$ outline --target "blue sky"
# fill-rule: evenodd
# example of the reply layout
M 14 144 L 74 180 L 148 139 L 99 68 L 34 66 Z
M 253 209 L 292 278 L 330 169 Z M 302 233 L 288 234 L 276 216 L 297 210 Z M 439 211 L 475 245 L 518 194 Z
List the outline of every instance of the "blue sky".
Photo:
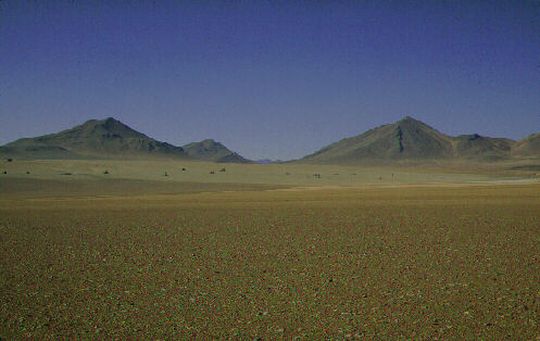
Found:
M 300 157 L 344 137 L 355 135 L 375 126 L 395 121 L 405 115 L 411 115 L 449 134 L 477 133 L 518 139 L 540 130 L 540 1 L 192 1 L 88 1 L 0 1 L 0 145 L 24 136 L 35 136 L 67 128 L 91 118 L 115 117 L 154 138 L 179 145 L 212 137 L 249 158 L 287 159 Z

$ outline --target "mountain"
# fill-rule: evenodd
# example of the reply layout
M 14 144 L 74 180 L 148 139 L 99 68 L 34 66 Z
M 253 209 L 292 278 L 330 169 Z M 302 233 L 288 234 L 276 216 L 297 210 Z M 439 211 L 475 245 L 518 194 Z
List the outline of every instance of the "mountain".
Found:
M 244 158 L 240 155 L 230 150 L 222 144 L 212 139 L 208 139 L 198 142 L 193 142 L 182 147 L 188 155 L 193 158 L 198 160 L 215 162 L 228 163 L 247 163 L 252 162 Z
M 448 158 L 452 156 L 452 142 L 450 137 L 439 132 L 433 128 L 411 117 L 408 116 L 395 123 L 381 126 L 354 137 L 344 139 L 328 146 L 302 159 L 306 161 L 331 162 L 357 162 L 365 160 L 384 160 Z
M 510 158 L 516 142 L 509 139 L 485 137 L 477 134 L 469 135 L 463 135 L 455 137 L 447 135 L 414 118 L 408 116 L 396 122 L 378 127 L 359 135 L 341 140 L 305 157 L 299 161 L 330 163 L 356 163 L 376 161 L 398 161 L 402 160 L 415 161 L 440 160 L 460 160 L 491 161 L 502 160 Z M 525 144 L 521 149 L 534 152 L 537 139 L 533 137 L 531 142 Z M 537 151 L 535 155 L 540 155 Z
M 524 139 L 519 141 L 513 146 L 512 153 L 514 156 L 529 157 L 540 157 L 540 133 L 530 135 Z
M 134 158 L 151 158 L 155 157 L 166 158 L 192 159 L 217 162 L 245 163 L 250 161 L 233 152 L 220 143 L 210 139 L 189 144 L 184 147 L 175 146 L 168 143 L 158 141 L 129 127 L 116 119 L 110 117 L 103 120 L 89 120 L 82 124 L 58 133 L 31 138 L 23 138 L 0 147 L 0 154 L 4 157 L 26 159 L 80 159 L 119 158 L 125 159 Z
M 495 161 L 509 158 L 510 156 L 511 149 L 515 141 L 504 138 L 494 138 L 481 136 L 477 134 L 473 134 L 471 135 L 461 135 L 453 138 L 454 144 L 454 154 L 457 158 L 478 160 L 483 161 Z
M 487 161 L 531 159 L 540 159 L 540 132 L 517 142 L 510 139 L 485 137 L 477 134 L 454 136 L 447 135 L 424 123 L 408 116 L 394 123 L 383 125 L 356 136 L 343 139 L 297 161 L 319 163 L 384 163 L 398 161 L 414 161 L 427 162 L 435 160 Z M 222 144 L 210 139 L 188 144 L 182 147 L 155 140 L 111 117 L 103 120 L 90 120 L 78 126 L 57 133 L 31 138 L 23 138 L 0 147 L 1 158 L 36 159 L 134 159 L 161 158 L 190 159 L 217 162 L 246 163 L 253 162 L 230 150 Z
M 0 147 L 0 153 L 6 156 L 29 159 L 33 158 L 44 159 L 102 158 L 139 158 L 156 157 L 179 158 L 189 158 L 183 148 L 153 139 L 133 129 L 113 118 L 108 118 L 103 120 L 90 120 L 73 128 L 56 133 L 33 138 L 23 138 Z

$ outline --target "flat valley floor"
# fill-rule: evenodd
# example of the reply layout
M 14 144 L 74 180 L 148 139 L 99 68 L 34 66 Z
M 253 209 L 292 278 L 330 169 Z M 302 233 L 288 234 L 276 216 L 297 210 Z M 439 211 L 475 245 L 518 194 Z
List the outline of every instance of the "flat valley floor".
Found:
M 478 171 L 467 173 L 452 171 L 300 165 L 218 165 L 199 163 L 94 161 L 3 163 L 8 172 L 0 177 L 0 338 L 165 338 L 318 339 L 322 338 L 507 339 L 539 339 L 540 333 L 540 182 L 534 176 Z

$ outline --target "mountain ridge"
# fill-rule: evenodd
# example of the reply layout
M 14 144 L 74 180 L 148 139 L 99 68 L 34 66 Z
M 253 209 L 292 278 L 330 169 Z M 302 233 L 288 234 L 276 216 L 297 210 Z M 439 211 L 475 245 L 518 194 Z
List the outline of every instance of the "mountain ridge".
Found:
M 516 141 L 505 138 L 494 138 L 474 134 L 451 136 L 441 132 L 425 123 L 410 116 L 406 116 L 396 122 L 379 126 L 358 135 L 346 138 L 326 146 L 317 151 L 302 158 L 297 162 L 346 163 L 401 161 L 454 160 L 477 161 L 496 161 L 512 159 L 517 156 L 540 157 L 540 134 L 534 134 L 529 137 L 531 143 L 524 140 Z M 515 151 L 521 145 L 519 153 Z M 529 147 L 533 142 L 535 147 Z
M 153 156 L 175 158 L 184 158 L 188 156 L 181 147 L 174 146 L 168 143 L 159 141 L 135 130 L 112 117 L 109 117 L 101 120 L 91 119 L 79 125 L 61 131 L 32 138 L 22 138 L 0 147 L 0 151 L 9 155 L 16 155 L 28 158 L 64 158 L 68 159 L 75 158 L 128 158 Z
M 109 117 L 100 120 L 96 119 L 87 120 L 83 123 L 62 131 L 31 138 L 22 138 L 0 147 L 0 153 L 9 158 L 38 159 L 93 159 L 106 158 L 132 159 L 161 158 L 199 160 L 221 162 L 250 162 L 238 154 L 230 150 L 220 143 L 215 143 L 219 148 L 217 158 L 206 157 L 187 151 L 182 147 L 159 141 L 137 131 L 113 117 Z
M 206 139 L 198 142 L 194 142 L 184 145 L 183 148 L 188 155 L 199 160 L 216 162 L 223 163 L 250 163 L 251 161 L 232 151 L 223 145 L 223 144 L 212 139 Z
M 353 163 L 408 161 L 453 160 L 489 162 L 507 160 L 540 159 L 540 133 L 532 134 L 518 141 L 506 138 L 496 138 L 472 134 L 450 136 L 411 116 L 406 116 L 398 121 L 373 128 L 355 136 L 344 138 L 298 160 L 292 160 L 287 162 Z M 77 126 L 54 133 L 31 138 L 23 138 L 0 146 L 1 157 L 29 159 L 81 159 L 117 158 L 121 159 L 140 158 L 165 158 L 219 162 L 248 163 L 253 162 L 230 150 L 221 143 L 211 139 L 190 143 L 181 147 L 156 140 L 111 117 L 100 120 L 91 119 Z

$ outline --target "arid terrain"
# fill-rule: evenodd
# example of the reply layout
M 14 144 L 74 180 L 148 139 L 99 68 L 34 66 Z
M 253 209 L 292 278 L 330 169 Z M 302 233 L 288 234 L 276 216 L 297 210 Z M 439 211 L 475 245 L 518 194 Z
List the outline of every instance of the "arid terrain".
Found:
M 192 162 L 96 161 L 17 161 L 2 164 L 9 171 L 0 178 L 0 337 L 5 338 L 48 338 L 69 337 L 96 338 L 208 337 L 225 338 L 436 338 L 537 339 L 540 335 L 540 183 L 533 173 L 511 173 L 506 171 L 458 172 L 443 169 L 419 172 L 411 168 L 373 168 L 309 165 L 222 165 Z
M 0 1 L 0 340 L 500 340 L 540 340 L 540 0 L 516 1 L 196 1 Z

